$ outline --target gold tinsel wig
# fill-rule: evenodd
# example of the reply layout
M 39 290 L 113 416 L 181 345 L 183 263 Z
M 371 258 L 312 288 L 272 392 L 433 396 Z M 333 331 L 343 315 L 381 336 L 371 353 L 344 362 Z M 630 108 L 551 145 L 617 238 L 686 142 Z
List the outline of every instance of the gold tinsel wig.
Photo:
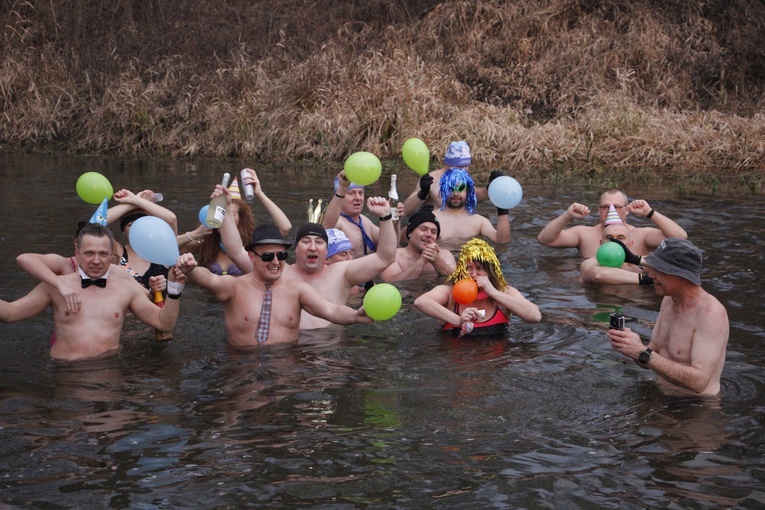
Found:
M 455 271 L 446 280 L 455 283 L 461 280 L 470 278 L 466 265 L 468 261 L 477 261 L 484 264 L 489 274 L 494 276 L 499 290 L 504 292 L 508 285 L 505 280 L 501 269 L 499 261 L 493 249 L 486 241 L 474 238 L 464 244 L 460 251 Z

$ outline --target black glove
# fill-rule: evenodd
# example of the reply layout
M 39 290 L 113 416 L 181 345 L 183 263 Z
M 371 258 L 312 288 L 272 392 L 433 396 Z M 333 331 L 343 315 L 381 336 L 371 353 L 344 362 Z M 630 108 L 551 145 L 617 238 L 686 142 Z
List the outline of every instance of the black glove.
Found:
M 375 284 L 373 280 L 369 280 L 371 281 L 368 281 L 363 284 L 363 289 L 364 287 L 365 291 L 369 291 Z
M 488 183 L 491 184 L 492 181 L 498 177 L 506 175 L 500 170 L 492 170 L 490 174 Z
M 420 189 L 417 195 L 419 199 L 424 201 L 428 198 L 431 186 L 433 182 L 433 177 L 428 174 L 422 176 L 419 182 Z
M 654 281 L 648 274 L 640 273 L 639 276 L 639 284 L 642 285 L 650 285 L 654 283 Z
M 622 247 L 625 253 L 625 262 L 631 264 L 636 265 L 640 265 L 641 259 L 642 257 L 631 252 L 626 246 L 623 242 L 617 239 L 610 239 L 610 241 L 617 243 Z

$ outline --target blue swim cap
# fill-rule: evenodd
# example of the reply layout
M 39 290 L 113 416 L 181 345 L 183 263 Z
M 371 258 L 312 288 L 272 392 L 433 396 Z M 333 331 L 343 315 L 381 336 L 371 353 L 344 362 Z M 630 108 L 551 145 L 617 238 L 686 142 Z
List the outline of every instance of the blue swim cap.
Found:
M 334 228 L 331 228 L 326 231 L 328 236 L 327 259 L 338 253 L 346 251 L 353 250 L 351 242 L 342 230 Z
M 467 167 L 471 164 L 472 158 L 470 149 L 468 145 L 465 141 L 462 140 L 450 143 L 444 158 L 444 165 L 451 167 Z

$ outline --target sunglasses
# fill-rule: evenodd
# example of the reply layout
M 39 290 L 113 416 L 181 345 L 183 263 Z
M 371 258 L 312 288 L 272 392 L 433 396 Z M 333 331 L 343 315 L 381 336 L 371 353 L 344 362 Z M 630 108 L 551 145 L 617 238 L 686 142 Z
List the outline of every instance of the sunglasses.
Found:
M 455 192 L 461 192 L 465 190 L 467 186 L 465 182 L 461 183 L 452 187 L 452 191 Z
M 269 262 L 273 261 L 275 257 L 280 261 L 284 261 L 288 258 L 289 254 L 287 251 L 282 251 L 274 253 L 275 252 L 268 252 L 261 254 L 259 254 L 254 251 L 251 252 L 260 258 L 264 262 Z

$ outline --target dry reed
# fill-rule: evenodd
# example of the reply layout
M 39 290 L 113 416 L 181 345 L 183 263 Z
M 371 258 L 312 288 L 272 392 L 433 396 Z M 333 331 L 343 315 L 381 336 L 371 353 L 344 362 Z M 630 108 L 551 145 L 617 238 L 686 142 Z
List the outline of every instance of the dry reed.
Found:
M 518 176 L 596 176 L 615 170 L 646 178 L 662 173 L 743 175 L 756 181 L 765 169 L 764 46 L 747 38 L 765 32 L 765 8 L 759 2 L 738 0 L 733 5 L 581 0 L 496 1 L 415 2 L 416 10 L 407 10 L 405 2 L 391 2 L 382 20 L 353 1 L 348 12 L 369 17 L 365 22 L 338 21 L 333 32 L 307 16 L 290 22 L 313 31 L 320 46 L 311 46 L 311 33 L 296 35 L 285 20 L 263 35 L 269 48 L 257 47 L 234 33 L 229 34 L 229 51 L 195 60 L 205 42 L 205 33 L 148 60 L 129 54 L 106 53 L 86 63 L 83 47 L 51 36 L 61 21 L 43 7 L 21 2 L 4 8 L 5 29 L 0 78 L 0 142 L 33 150 L 53 146 L 75 152 L 187 156 L 232 156 L 271 161 L 298 160 L 340 161 L 357 150 L 368 150 L 386 159 L 399 157 L 401 144 L 412 135 L 424 139 L 438 158 L 450 140 L 465 139 L 473 146 L 477 167 L 504 167 Z M 226 25 L 214 18 L 215 40 L 225 47 Z M 140 39 L 142 29 L 163 30 L 145 19 L 130 25 Z M 201 8 L 195 15 L 217 16 Z M 313 9 L 332 8 L 320 1 Z

